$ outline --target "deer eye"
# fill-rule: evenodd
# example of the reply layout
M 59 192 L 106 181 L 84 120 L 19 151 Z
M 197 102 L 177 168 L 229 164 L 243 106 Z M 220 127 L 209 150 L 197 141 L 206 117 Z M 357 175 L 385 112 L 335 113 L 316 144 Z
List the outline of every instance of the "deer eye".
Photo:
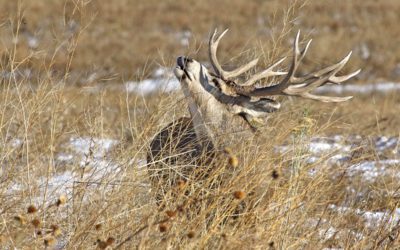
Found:
M 215 78 L 211 81 L 214 83 L 215 87 L 218 87 L 216 88 L 221 89 L 221 86 L 218 80 L 219 79 L 215 79 Z

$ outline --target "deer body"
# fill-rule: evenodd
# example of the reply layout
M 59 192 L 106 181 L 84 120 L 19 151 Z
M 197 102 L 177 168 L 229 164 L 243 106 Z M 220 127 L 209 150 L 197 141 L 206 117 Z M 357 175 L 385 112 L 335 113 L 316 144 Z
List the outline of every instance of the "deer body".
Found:
M 208 152 L 216 152 L 218 144 L 216 140 L 220 134 L 228 135 L 233 131 L 245 130 L 254 132 L 257 128 L 256 124 L 263 123 L 270 113 L 279 110 L 280 103 L 267 97 L 279 95 L 294 96 L 325 102 L 342 102 L 348 100 L 352 97 L 341 97 L 321 96 L 310 93 L 315 89 L 325 84 L 338 84 L 358 74 L 360 70 L 344 76 L 335 76 L 348 61 L 351 53 L 338 63 L 332 65 L 303 76 L 296 76 L 299 65 L 303 59 L 311 42 L 311 39 L 301 51 L 299 47 L 300 31 L 295 38 L 293 49 L 293 58 L 287 72 L 273 70 L 285 60 L 285 57 L 266 69 L 252 76 L 244 82 L 235 82 L 236 78 L 256 66 L 258 58 L 232 71 L 225 71 L 217 60 L 217 50 L 220 40 L 225 34 L 227 30 L 219 35 L 215 31 L 209 41 L 209 55 L 213 71 L 209 70 L 205 66 L 193 59 L 185 57 L 178 57 L 174 72 L 181 84 L 184 94 L 188 101 L 190 118 L 182 118 L 163 129 L 154 139 L 151 144 L 148 161 L 158 164 L 150 164 L 150 170 L 158 169 L 156 173 L 151 172 L 151 176 L 160 176 L 160 178 L 154 178 L 157 182 L 157 188 L 163 187 L 163 182 L 173 186 L 177 179 L 190 178 L 190 172 L 196 169 L 196 165 L 203 163 L 216 154 Z M 281 81 L 274 85 L 265 87 L 257 87 L 260 80 L 266 79 L 273 76 L 282 76 Z M 185 173 L 180 175 L 179 170 L 171 171 L 171 164 L 182 165 Z M 198 158 L 204 160 L 199 162 Z M 208 157 L 202 158 L 205 154 Z M 269 84 L 261 84 L 265 86 Z M 248 134 L 242 138 L 246 138 Z

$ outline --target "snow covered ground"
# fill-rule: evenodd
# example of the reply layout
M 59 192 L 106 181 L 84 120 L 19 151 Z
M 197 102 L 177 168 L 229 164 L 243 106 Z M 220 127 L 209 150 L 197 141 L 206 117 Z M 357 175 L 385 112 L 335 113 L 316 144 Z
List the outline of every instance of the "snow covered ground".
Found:
M 333 167 L 338 165 L 347 168 L 346 174 L 350 177 L 362 177 L 365 181 L 370 182 L 387 175 L 400 180 L 400 138 L 396 137 L 387 137 L 383 136 L 374 138 L 368 140 L 359 136 L 352 136 L 345 138 L 340 135 L 329 137 L 314 137 L 307 140 L 303 140 L 302 144 L 291 143 L 274 147 L 276 152 L 291 157 L 299 154 L 306 163 L 316 165 L 316 168 L 309 174 L 313 174 L 324 166 L 328 166 Z M 95 183 L 101 181 L 106 175 L 109 180 L 110 175 L 114 175 L 116 179 L 120 178 L 118 174 L 121 170 L 119 165 L 107 155 L 119 142 L 113 139 L 107 139 L 83 137 L 73 137 L 64 145 L 65 151 L 56 155 L 56 165 L 60 166 L 70 163 L 76 163 L 82 171 L 70 172 L 72 171 L 66 171 L 62 173 L 57 172 L 49 178 L 44 177 L 38 180 L 38 186 L 44 189 L 46 187 L 48 193 L 55 195 L 69 193 L 68 190 L 73 187 L 74 182 L 81 181 L 89 181 Z M 368 160 L 352 163 L 351 159 L 356 149 L 362 146 L 367 141 L 370 143 L 369 147 L 373 149 L 378 156 L 382 155 L 382 159 L 376 160 Z M 19 140 L 14 140 L 9 143 L 14 147 L 20 145 Z M 22 184 L 16 184 L 11 190 L 20 189 Z M 144 160 L 139 164 L 144 165 Z
M 362 217 L 366 226 L 366 227 L 373 228 L 379 227 L 383 222 L 389 226 L 392 225 L 395 225 L 400 222 L 400 208 L 398 208 L 392 211 L 380 211 L 378 212 L 364 211 L 360 209 L 354 209 L 347 207 L 343 207 L 332 205 L 331 204 L 328 208 L 332 210 L 341 214 L 349 214 L 349 213 L 357 215 Z
M 400 138 L 382 136 L 374 138 L 364 138 L 360 136 L 350 136 L 337 135 L 329 137 L 316 137 L 305 139 L 300 144 L 290 143 L 274 147 L 277 153 L 289 156 L 298 153 L 305 156 L 302 160 L 306 163 L 315 165 L 314 170 L 309 172 L 311 177 L 322 167 L 346 167 L 348 178 L 358 177 L 368 182 L 372 182 L 378 178 L 389 175 L 400 180 Z M 54 173 L 48 177 L 43 177 L 36 180 L 39 190 L 35 193 L 34 202 L 40 204 L 44 201 L 49 205 L 55 201 L 61 195 L 65 195 L 68 199 L 72 198 L 74 187 L 77 183 L 86 183 L 86 195 L 84 200 L 90 201 L 90 196 L 96 191 L 103 179 L 107 181 L 112 180 L 116 182 L 121 181 L 125 172 L 111 156 L 111 152 L 118 144 L 118 140 L 103 138 L 73 137 L 63 145 L 65 151 L 56 155 L 55 160 L 57 167 L 70 164 L 76 164 L 78 170 L 73 171 L 69 170 Z M 382 227 L 389 229 L 400 223 L 400 209 L 371 211 L 353 208 L 342 204 L 330 204 L 327 209 L 340 217 L 350 215 L 357 218 L 367 228 L 371 230 Z M 360 240 L 365 238 L 364 232 L 349 228 L 338 228 L 326 219 L 316 218 L 308 218 L 310 228 L 318 228 L 317 234 L 322 241 L 333 240 L 350 234 Z M 351 157 L 355 150 L 364 146 L 367 140 L 369 146 L 379 156 L 392 157 L 373 161 L 362 161 L 355 163 L 351 163 Z M 23 183 L 14 183 L 9 188 L 10 194 L 27 188 Z M 368 194 L 361 190 L 355 191 L 354 187 L 349 187 L 349 191 L 363 197 Z M 23 141 L 15 139 L 8 143 L 13 147 L 19 147 Z M 68 239 L 61 240 L 57 245 L 56 249 L 63 249 Z M 144 159 L 139 163 L 133 165 L 137 166 L 145 164 Z
M 392 211 L 387 210 L 385 211 L 375 211 L 377 212 L 366 211 L 359 209 L 355 209 L 348 207 L 341 206 L 337 206 L 332 204 L 327 207 L 330 212 L 339 214 L 342 216 L 355 216 L 363 223 L 366 228 L 373 230 L 373 229 L 382 227 L 390 228 L 397 225 L 400 221 L 400 208 L 395 209 Z M 362 232 L 358 232 L 351 229 L 347 229 L 343 230 L 330 225 L 328 221 L 324 219 L 319 219 L 311 218 L 307 221 L 308 227 L 315 227 L 319 225 L 318 233 L 320 238 L 325 241 L 343 237 L 348 237 L 348 235 L 353 235 L 356 239 L 361 240 L 367 237 Z
M 137 82 L 133 81 L 129 81 L 125 83 L 125 90 L 130 93 L 134 93 L 138 95 L 142 95 L 144 96 L 159 92 L 169 93 L 180 89 L 180 83 L 173 74 L 172 69 L 168 68 L 159 68 L 152 73 L 152 78 L 147 79 Z
M 366 181 L 371 182 L 381 177 L 389 176 L 400 180 L 400 142 L 398 137 L 388 137 L 382 136 L 374 138 L 368 140 L 364 139 L 360 136 L 352 136 L 345 138 L 339 135 L 329 137 L 315 137 L 303 143 L 303 145 L 293 144 L 283 145 L 275 147 L 276 152 L 283 154 L 295 155 L 298 151 L 302 157 L 306 157 L 306 162 L 310 164 L 323 165 L 327 165 L 331 166 L 335 165 L 346 166 L 346 172 L 349 177 L 361 176 Z M 353 154 L 357 152 L 357 149 L 362 149 L 362 147 L 372 147 L 373 151 L 379 156 L 383 156 L 383 159 L 372 161 L 363 161 L 352 164 L 351 161 Z M 309 173 L 314 175 L 316 168 Z M 389 156 L 392 158 L 384 159 Z
M 177 80 L 172 72 L 173 68 L 161 67 L 163 68 L 156 69 L 152 75 L 152 77 L 138 82 L 134 81 L 129 81 L 125 83 L 125 90 L 131 93 L 134 93 L 138 95 L 147 95 L 159 92 L 166 92 L 166 93 L 178 90 L 180 89 L 180 85 L 178 80 Z M 339 95 L 348 94 L 366 94 L 377 93 L 386 94 L 394 92 L 400 91 L 400 83 L 392 82 L 378 82 L 374 83 L 356 84 L 346 83 L 338 85 L 326 85 L 321 87 L 316 90 L 316 93 L 341 94 Z
M 277 153 L 289 157 L 300 155 L 303 162 L 315 165 L 314 170 L 309 172 L 311 177 L 320 169 L 324 167 L 345 167 L 348 178 L 361 178 L 366 182 L 372 182 L 381 177 L 390 176 L 400 181 L 400 138 L 383 136 L 372 138 L 364 138 L 358 135 L 346 137 L 339 135 L 328 137 L 315 137 L 302 140 L 301 144 L 288 142 L 287 144 L 274 147 Z M 38 190 L 34 193 L 38 196 L 32 199 L 39 204 L 43 202 L 49 204 L 64 194 L 68 199 L 72 198 L 74 187 L 77 183 L 86 183 L 87 196 L 90 196 L 104 179 L 117 182 L 122 180 L 124 172 L 120 165 L 112 158 L 110 152 L 120 143 L 116 140 L 107 138 L 73 137 L 63 145 L 64 152 L 57 154 L 55 158 L 57 167 L 70 164 L 76 164 L 77 170 L 73 171 L 69 169 L 61 172 L 57 171 L 49 176 L 36 179 Z M 371 211 L 352 208 L 345 205 L 331 204 L 327 209 L 342 216 L 350 214 L 360 219 L 366 228 L 376 228 L 383 225 L 390 227 L 400 222 L 400 207 L 391 211 L 385 210 Z M 339 229 L 327 222 L 319 228 L 319 235 L 321 239 L 326 240 L 338 237 L 345 232 L 352 234 L 361 239 L 365 236 L 361 232 L 348 229 Z M 352 154 L 364 145 L 368 142 L 368 147 L 375 152 L 379 160 L 362 160 L 358 162 L 352 162 Z M 10 194 L 23 190 L 27 188 L 24 183 L 14 183 L 9 188 Z M 21 144 L 21 140 L 15 140 L 9 142 L 10 146 L 17 147 Z M 353 189 L 349 186 L 349 192 L 361 192 Z M 144 160 L 139 164 L 144 164 Z
M 376 82 L 378 83 L 356 84 L 346 84 L 346 83 L 339 85 L 326 85 L 321 87 L 316 90 L 317 93 L 324 93 L 345 94 L 363 94 L 380 93 L 384 94 L 391 93 L 395 91 L 400 91 L 400 83 L 388 82 Z
M 25 190 L 34 184 L 38 187 L 37 196 L 33 199 L 40 204 L 44 201 L 49 204 L 62 195 L 66 195 L 69 200 L 71 198 L 73 189 L 76 183 L 88 183 L 90 187 L 100 182 L 104 177 L 111 178 L 117 181 L 122 177 L 119 174 L 121 170 L 119 165 L 106 155 L 118 144 L 118 140 L 83 137 L 72 137 L 64 147 L 66 152 L 57 154 L 55 158 L 56 171 L 48 177 L 44 176 L 35 180 L 37 183 L 14 183 L 9 188 L 9 193 Z M 73 171 L 70 169 L 63 171 L 57 171 L 57 169 L 66 164 L 77 164 L 78 170 Z M 18 146 L 22 143 L 15 143 L 20 140 L 14 140 L 9 143 L 14 147 Z

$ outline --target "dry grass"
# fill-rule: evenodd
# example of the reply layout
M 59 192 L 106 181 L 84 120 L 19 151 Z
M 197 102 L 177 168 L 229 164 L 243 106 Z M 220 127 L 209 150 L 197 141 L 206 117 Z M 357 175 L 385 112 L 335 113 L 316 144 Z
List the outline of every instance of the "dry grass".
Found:
M 91 72 L 96 72 L 107 79 L 117 73 L 119 79 L 134 79 L 148 74 L 159 65 L 172 65 L 175 55 L 195 53 L 197 58 L 207 60 L 204 45 L 211 31 L 215 26 L 221 29 L 232 28 L 222 48 L 221 55 L 227 63 L 238 63 L 232 55 L 255 53 L 251 49 L 255 47 L 265 52 L 265 62 L 269 62 L 269 56 L 277 56 L 276 51 L 281 52 L 292 35 L 282 40 L 278 50 L 272 46 L 283 29 L 287 31 L 301 29 L 314 40 L 310 58 L 316 63 L 332 62 L 343 56 L 350 50 L 354 51 L 353 64 L 364 69 L 360 79 L 399 79 L 398 66 L 400 52 L 397 39 L 400 35 L 398 27 L 400 4 L 397 0 L 369 1 L 311 1 L 303 7 L 303 1 L 298 1 L 288 14 L 286 10 L 296 1 L 242 1 L 238 0 L 202 1 L 128 1 L 121 0 L 105 3 L 101 1 L 87 1 L 85 6 L 78 1 L 23 1 L 22 7 L 18 8 L 18 1 L 0 0 L 3 12 L 0 17 L 0 30 L 2 59 L 7 62 L 7 54 L 3 50 L 12 48 L 12 32 L 15 31 L 18 11 L 22 11 L 21 35 L 16 58 L 18 62 L 35 52 L 23 66 L 40 71 L 52 61 L 51 69 L 63 73 L 70 54 L 70 46 L 64 42 L 79 30 L 86 28 L 79 40 L 72 67 L 73 72 L 81 76 Z M 29 36 L 36 36 L 38 42 L 29 46 Z M 189 45 L 179 42 L 186 37 L 184 32 L 188 32 Z M 55 48 L 59 51 L 53 59 Z
M 300 28 L 315 41 L 309 56 L 312 65 L 335 61 L 352 49 L 355 53 L 348 71 L 362 66 L 364 74 L 358 79 L 397 79 L 395 68 L 400 56 L 398 42 L 393 38 L 400 37 L 398 26 L 400 3 L 394 0 L 376 1 L 315 1 L 303 6 L 301 1 L 290 4 L 279 1 L 176 1 L 118 1 L 110 2 L 88 1 L 24 1 L 1 1 L 0 32 L 1 72 L 0 89 L 0 248 L 64 248 L 68 249 L 119 248 L 161 249 L 166 248 L 205 249 L 321 249 L 326 248 L 363 249 L 391 248 L 400 244 L 398 223 L 393 225 L 389 219 L 399 207 L 399 187 L 397 175 L 379 175 L 371 180 L 349 173 L 349 166 L 360 162 L 384 160 L 399 156 L 390 152 L 378 152 L 373 141 L 377 135 L 400 137 L 400 101 L 397 94 L 359 96 L 345 104 L 323 104 L 295 99 L 286 100 L 283 110 L 273 115 L 258 137 L 250 141 L 239 137 L 237 144 L 230 145 L 234 152 L 217 161 L 215 171 L 201 183 L 189 182 L 173 187 L 183 195 L 173 199 L 167 194 L 163 210 L 156 205 L 143 161 L 152 136 L 168 123 L 186 113 L 185 101 L 180 93 L 152 95 L 146 98 L 103 85 L 115 85 L 122 80 L 146 77 L 158 65 L 172 65 L 177 54 L 187 53 L 206 60 L 205 40 L 213 27 L 232 27 L 228 37 L 222 46 L 222 56 L 228 64 L 234 64 L 260 51 L 266 63 L 285 52 L 289 35 Z M 343 135 L 341 143 L 354 144 L 347 162 L 331 166 L 327 161 L 335 152 L 324 153 L 314 162 L 309 162 L 307 147 L 312 137 Z M 373 225 L 363 211 L 387 213 Z M 189 47 L 176 42 L 186 29 L 192 33 Z M 113 138 L 109 152 L 102 152 L 100 138 Z M 39 38 L 39 45 L 28 47 L 31 35 Z M 87 149 L 73 145 L 81 139 L 87 140 Z M 289 151 L 277 151 L 276 146 L 288 145 Z M 353 135 L 362 135 L 355 141 L 350 141 Z M 27 69 L 33 72 L 29 75 L 23 72 Z M 190 195 L 184 195 L 186 190 L 191 190 Z M 241 216 L 232 216 L 239 210 Z

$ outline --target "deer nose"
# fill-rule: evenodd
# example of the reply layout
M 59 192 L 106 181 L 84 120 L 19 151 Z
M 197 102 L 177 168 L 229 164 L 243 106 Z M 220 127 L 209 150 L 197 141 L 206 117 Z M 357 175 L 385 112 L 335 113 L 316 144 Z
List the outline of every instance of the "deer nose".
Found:
M 187 57 L 181 56 L 177 58 L 177 65 L 182 69 L 186 68 L 188 62 L 193 62 L 193 59 Z

